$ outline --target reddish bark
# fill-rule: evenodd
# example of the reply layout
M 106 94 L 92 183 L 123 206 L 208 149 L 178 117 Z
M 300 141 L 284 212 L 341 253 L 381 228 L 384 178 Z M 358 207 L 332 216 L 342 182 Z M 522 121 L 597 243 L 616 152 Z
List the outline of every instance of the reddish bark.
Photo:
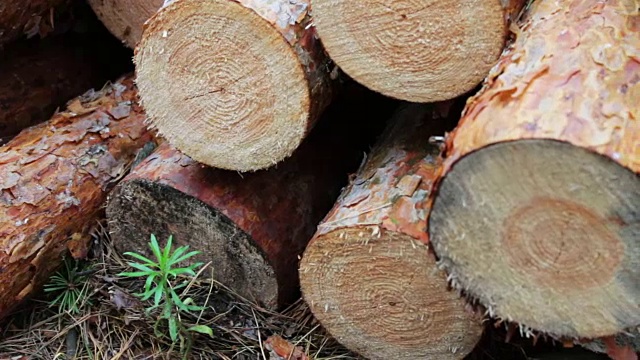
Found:
M 131 76 L 120 80 L 89 98 L 74 100 L 66 111 L 57 114 L 49 121 L 25 130 L 0 149 L 0 159 L 0 318 L 6 316 L 8 312 L 41 286 L 61 263 L 69 245 L 74 255 L 81 256 L 82 243 L 88 241 L 88 230 L 94 223 L 108 192 L 117 180 L 122 177 L 139 149 L 153 138 L 143 124 L 145 116 L 136 101 L 136 91 Z
M 429 136 L 443 134 L 451 103 L 442 103 L 432 106 L 413 104 L 402 107 L 391 120 L 385 133 L 368 156 L 367 160 L 325 218 L 305 251 L 300 267 L 300 276 L 303 295 L 311 310 L 327 330 L 345 346 L 371 359 L 415 359 L 420 358 L 461 359 L 472 350 L 481 337 L 483 327 L 479 316 L 466 308 L 465 303 L 455 292 L 448 291 L 446 275 L 437 271 L 435 259 L 427 248 L 426 221 L 430 206 L 427 200 L 441 162 L 438 147 L 429 144 Z M 450 111 L 452 117 L 458 112 Z
M 347 172 L 356 168 L 364 147 L 360 144 L 369 137 L 361 126 L 374 127 L 376 115 L 363 117 L 366 113 L 361 107 L 351 115 L 346 105 L 340 113 L 329 111 L 325 122 L 311 134 L 291 158 L 268 170 L 245 174 L 207 167 L 195 161 L 171 147 L 168 143 L 161 146 L 118 185 L 108 203 L 107 214 L 114 243 L 119 251 L 135 250 L 150 255 L 147 244 L 150 234 L 154 233 L 163 242 L 172 234 L 176 244 L 188 244 L 204 253 L 197 260 L 211 263 L 216 279 L 240 294 L 271 308 L 288 303 L 298 294 L 297 264 L 298 260 L 318 223 L 330 208 L 347 178 Z M 359 96 L 355 94 L 350 100 L 350 104 Z M 369 108 L 380 109 L 378 105 Z
M 637 2 L 624 0 L 540 0 L 533 3 L 519 25 L 514 27 L 516 38 L 490 73 L 481 91 L 469 100 L 458 126 L 447 139 L 445 160 L 439 178 L 429 222 L 429 232 L 435 251 L 455 286 L 478 300 L 494 316 L 543 333 L 572 338 L 593 338 L 612 335 L 640 325 L 640 242 L 640 211 L 640 141 L 640 25 Z

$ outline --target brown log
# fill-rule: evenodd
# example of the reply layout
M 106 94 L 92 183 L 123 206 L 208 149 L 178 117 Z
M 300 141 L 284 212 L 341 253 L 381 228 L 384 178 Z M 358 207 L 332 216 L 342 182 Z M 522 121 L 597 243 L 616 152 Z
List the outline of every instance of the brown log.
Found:
M 440 117 L 447 112 L 447 103 L 434 106 L 411 104 L 403 107 L 393 116 L 383 137 L 369 155 L 367 161 L 324 219 L 304 253 L 300 266 L 300 279 L 303 296 L 315 316 L 332 335 L 345 346 L 370 359 L 461 359 L 469 353 L 480 339 L 482 332 L 481 317 L 467 308 L 464 300 L 458 294 L 447 289 L 446 275 L 437 269 L 435 259 L 428 249 L 425 228 L 429 205 L 427 201 L 440 160 L 438 147 L 428 144 L 429 136 L 442 134 L 444 119 Z
M 216 279 L 241 295 L 271 308 L 285 305 L 299 295 L 297 268 L 298 258 L 313 235 L 317 225 L 336 199 L 342 186 L 347 183 L 347 172 L 355 170 L 366 147 L 362 140 L 370 138 L 363 126 L 375 127 L 377 113 L 363 110 L 363 106 L 343 103 L 326 113 L 326 118 L 303 143 L 293 156 L 272 169 L 245 174 L 208 167 L 198 163 L 166 144 L 160 147 L 134 170 L 119 184 L 110 197 L 106 210 L 110 230 L 115 247 L 122 252 L 131 250 L 150 255 L 148 245 L 150 234 L 155 234 L 163 245 L 169 235 L 173 235 L 176 246 L 185 244 L 204 253 L 194 261 L 211 262 Z M 379 99 L 366 96 L 357 101 L 361 104 Z M 371 108 L 382 113 L 384 109 L 374 104 Z M 351 99 L 359 97 L 358 92 L 353 92 Z M 355 125 L 350 129 L 344 124 Z
M 152 124 L 171 144 L 194 160 L 213 167 L 241 171 L 250 171 L 267 168 L 290 156 L 313 127 L 320 114 L 332 98 L 332 85 L 329 62 L 311 24 L 308 0 L 177 0 L 167 5 L 149 20 L 140 43 L 136 51 L 137 79 L 143 104 Z
M 329 55 L 344 72 L 359 82 L 373 90 L 394 98 L 415 102 L 430 102 L 454 98 L 477 87 L 497 61 L 504 47 L 511 21 L 518 16 L 526 0 L 432 0 L 424 1 L 406 0 L 366 2 L 360 1 L 311 0 L 315 27 Z
M 84 102 L 77 101 L 64 112 L 57 114 L 49 121 L 25 130 L 0 149 L 0 318 L 6 316 L 8 312 L 40 287 L 60 264 L 68 247 L 74 257 L 82 257 L 80 245 L 88 239 L 88 234 L 111 187 L 124 173 L 139 149 L 153 138 L 143 125 L 145 116 L 135 102 L 136 93 L 131 76 L 120 80 Z
M 55 25 L 54 16 L 59 9 L 69 4 L 71 0 L 4 0 L 0 2 L 0 47 L 4 44 L 26 36 L 30 37 L 39 34 L 44 34 L 51 31 Z
M 611 335 L 640 324 L 640 179 L 638 175 L 640 168 L 640 26 L 637 3 L 629 0 L 541 0 L 534 3 L 521 25 L 517 39 L 493 70 L 482 91 L 469 101 L 458 127 L 448 139 L 444 166 L 429 222 L 429 231 L 436 252 L 455 285 L 485 305 L 493 316 L 551 335 L 592 338 Z
M 87 50 L 83 50 L 72 36 L 58 36 L 36 41 L 15 42 L 0 52 L 0 138 L 11 137 L 23 129 L 50 119 L 58 107 L 87 89 L 97 86 L 102 86 L 108 79 L 103 63 L 96 58 L 99 51 L 89 45 Z
M 110 32 L 124 43 L 129 48 L 134 49 L 142 37 L 143 26 L 146 21 L 162 7 L 164 0 L 88 0 L 89 4 L 100 20 Z

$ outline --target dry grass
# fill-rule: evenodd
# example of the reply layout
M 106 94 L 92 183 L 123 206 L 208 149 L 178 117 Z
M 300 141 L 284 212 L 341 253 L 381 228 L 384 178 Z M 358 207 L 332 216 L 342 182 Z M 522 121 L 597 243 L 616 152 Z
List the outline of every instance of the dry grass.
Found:
M 167 336 L 156 336 L 153 329 L 157 313 L 145 314 L 145 308 L 150 304 L 141 302 L 132 294 L 142 291 L 143 280 L 115 276 L 121 272 L 131 270 L 124 259 L 114 250 L 104 227 L 99 226 L 93 236 L 94 242 L 83 270 L 90 290 L 87 301 L 81 304 L 79 313 L 60 312 L 58 308 L 50 306 L 55 294 L 42 294 L 32 300 L 9 318 L 0 328 L 0 360 L 74 359 L 79 360 L 181 359 L 179 345 L 171 345 L 166 329 L 159 328 Z M 302 301 L 279 313 L 271 312 L 239 296 L 219 283 L 208 280 L 207 272 L 213 271 L 212 267 L 204 267 L 201 272 L 185 289 L 183 298 L 190 297 L 206 308 L 201 312 L 183 315 L 180 320 L 186 325 L 203 324 L 213 328 L 214 338 L 199 334 L 195 336 L 189 359 L 232 359 L 236 360 L 263 359 L 282 359 L 272 356 L 264 341 L 273 335 L 279 335 L 301 349 L 310 359 L 362 359 L 341 346 L 325 332 Z M 553 352 L 558 347 L 548 343 L 532 347 L 530 339 L 515 337 L 510 344 L 505 343 L 505 330 L 489 327 L 482 341 L 467 360 L 496 360 L 500 359 L 521 360 L 535 359 L 538 353 Z
M 90 272 L 89 280 L 91 305 L 82 306 L 79 314 L 59 313 L 58 308 L 49 306 L 53 295 L 43 294 L 13 315 L 7 324 L 2 327 L 0 335 L 0 359 L 25 356 L 29 359 L 150 359 L 181 359 L 179 345 L 172 346 L 166 337 L 155 337 L 153 326 L 155 320 L 153 311 L 148 317 L 143 310 L 149 304 L 144 304 L 132 295 L 143 287 L 141 280 L 114 276 L 121 272 L 130 270 L 125 261 L 112 247 L 105 229 L 99 226 L 89 260 Z M 204 275 L 213 268 L 205 267 L 200 275 L 186 289 L 183 298 L 191 297 L 199 304 L 206 304 L 204 311 L 181 317 L 181 321 L 186 324 L 202 324 L 210 326 L 214 331 L 214 338 L 199 334 L 194 339 L 190 359 L 257 359 L 270 354 L 264 347 L 264 342 L 270 335 L 279 335 L 300 347 L 312 359 L 359 359 L 356 355 L 343 348 L 323 331 L 302 301 L 279 313 L 271 312 L 238 296 L 221 284 L 203 279 L 212 277 Z

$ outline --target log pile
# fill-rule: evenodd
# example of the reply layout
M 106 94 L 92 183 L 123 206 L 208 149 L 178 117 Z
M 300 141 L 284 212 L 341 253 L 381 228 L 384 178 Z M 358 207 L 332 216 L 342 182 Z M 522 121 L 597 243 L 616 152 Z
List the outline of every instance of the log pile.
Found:
M 40 289 L 65 256 L 84 258 L 88 232 L 97 219 L 107 219 L 115 251 L 150 255 L 146 244 L 151 235 L 202 251 L 193 261 L 210 262 L 214 279 L 244 297 L 277 312 L 301 297 L 324 329 L 347 348 L 369 359 L 464 359 L 483 351 L 488 321 L 507 327 L 506 340 L 514 334 L 574 344 L 617 360 L 637 360 L 640 305 L 640 7 L 637 0 L 336 1 L 332 0 L 163 0 L 87 0 L 93 10 L 136 72 L 104 76 L 112 54 L 89 55 L 95 44 L 23 37 L 50 32 L 57 12 L 70 3 L 64 0 L 0 2 L 0 146 L 0 191 L 0 321 Z
M 148 238 L 152 233 L 165 239 L 172 234 L 177 244 L 186 245 L 203 253 L 193 261 L 211 262 L 217 280 L 240 295 L 271 309 L 283 308 L 299 297 L 297 268 L 298 260 L 312 236 L 318 223 L 330 208 L 342 186 L 347 182 L 347 174 L 357 167 L 364 146 L 358 146 L 359 141 L 352 141 L 356 130 L 362 135 L 357 127 L 344 125 L 347 120 L 364 125 L 365 121 L 347 117 L 346 112 L 337 117 L 328 111 L 329 118 L 304 143 L 291 158 L 276 167 L 263 171 L 245 174 L 203 166 L 166 143 L 162 145 L 119 184 L 110 197 L 106 213 L 115 247 L 121 251 L 136 251 L 151 256 L 147 247 Z M 376 119 L 368 118 L 369 125 Z

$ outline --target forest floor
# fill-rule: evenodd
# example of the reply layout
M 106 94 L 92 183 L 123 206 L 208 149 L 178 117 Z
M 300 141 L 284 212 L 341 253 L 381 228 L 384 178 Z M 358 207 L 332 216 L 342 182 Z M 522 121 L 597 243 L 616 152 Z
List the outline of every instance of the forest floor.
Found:
M 180 343 L 171 344 L 166 326 L 162 323 L 154 329 L 159 310 L 145 312 L 151 301 L 143 302 L 133 294 L 142 292 L 144 280 L 116 276 L 124 271 L 131 271 L 126 260 L 112 248 L 106 229 L 99 223 L 92 235 L 92 244 L 86 260 L 80 262 L 73 260 L 68 261 L 69 268 L 61 270 L 62 277 L 67 280 L 68 287 L 82 293 L 74 309 L 58 307 L 60 292 L 42 293 L 17 310 L 0 328 L 0 360 L 105 359 L 182 359 Z M 235 359 L 239 360 L 260 359 L 280 360 L 278 353 L 285 349 L 297 348 L 290 360 L 325 359 L 361 359 L 343 347 L 324 331 L 301 300 L 282 312 L 271 312 L 235 294 L 218 283 L 207 280 L 207 273 L 214 270 L 208 265 L 182 290 L 181 297 L 193 299 L 195 303 L 204 306 L 204 310 L 181 315 L 180 321 L 188 325 L 208 325 L 213 331 L 213 336 L 195 333 L 187 359 Z M 489 326 L 484 338 L 467 360 L 534 360 L 542 356 L 546 359 L 608 359 L 576 348 L 564 350 L 561 345 L 543 341 L 534 346 L 531 340 L 516 336 L 508 343 L 504 341 L 506 332 L 500 327 Z

